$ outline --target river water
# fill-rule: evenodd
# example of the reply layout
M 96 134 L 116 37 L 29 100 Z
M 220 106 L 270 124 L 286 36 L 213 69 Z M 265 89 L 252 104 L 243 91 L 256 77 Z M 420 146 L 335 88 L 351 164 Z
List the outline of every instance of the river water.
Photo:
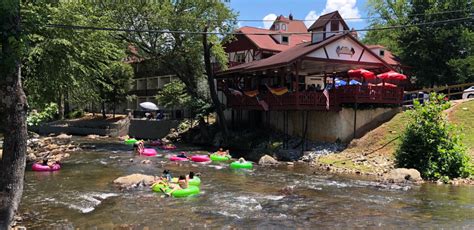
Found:
M 49 173 L 26 171 L 25 190 L 20 210 L 25 220 L 22 224 L 31 229 L 176 229 L 180 228 L 255 229 L 308 229 L 321 228 L 325 229 L 368 228 L 400 229 L 409 228 L 437 228 L 474 229 L 474 187 L 425 184 L 402 189 L 388 189 L 371 182 L 353 178 L 333 176 L 316 171 L 306 165 L 284 166 L 268 168 L 257 167 L 249 171 L 234 171 L 224 164 L 171 163 L 166 158 L 167 153 L 162 157 L 145 158 L 131 155 L 130 147 L 118 143 L 95 142 L 97 149 L 73 153 L 64 163 L 61 171 Z M 158 193 L 154 193 L 148 188 L 121 191 L 111 183 L 115 178 L 135 173 L 158 175 L 165 169 L 170 169 L 174 177 L 192 171 L 201 173 L 202 184 L 200 196 L 188 198 L 166 198 Z M 140 164 L 143 159 L 150 159 L 153 164 Z M 200 150 L 188 148 L 190 152 Z

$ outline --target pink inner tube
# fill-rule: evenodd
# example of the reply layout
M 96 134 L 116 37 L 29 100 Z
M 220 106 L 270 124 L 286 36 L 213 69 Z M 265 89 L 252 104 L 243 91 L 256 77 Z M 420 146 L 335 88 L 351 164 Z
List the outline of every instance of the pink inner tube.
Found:
M 62 167 L 58 164 L 53 164 L 51 167 L 42 165 L 43 164 L 35 163 L 32 166 L 32 170 L 35 171 L 56 171 L 60 169 Z
M 173 156 L 169 158 L 171 161 L 188 161 L 188 159 L 186 158 L 177 157 L 176 155 Z
M 157 154 L 156 150 L 151 148 L 145 148 L 141 154 L 141 155 L 148 156 L 156 156 Z
M 176 149 L 176 146 L 172 145 L 173 146 L 163 146 L 162 149 L 167 150 L 172 150 Z
M 191 157 L 191 160 L 195 162 L 206 162 L 210 161 L 210 158 L 206 155 L 195 155 Z

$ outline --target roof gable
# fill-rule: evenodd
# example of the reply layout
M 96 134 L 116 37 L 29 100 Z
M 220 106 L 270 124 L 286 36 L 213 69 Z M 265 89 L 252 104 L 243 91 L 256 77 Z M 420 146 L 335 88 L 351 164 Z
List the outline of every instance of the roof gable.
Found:
M 334 35 L 329 38 L 318 43 L 312 43 L 310 42 L 299 44 L 285 51 L 279 53 L 268 58 L 236 66 L 228 69 L 225 73 L 241 71 L 254 71 L 272 67 L 283 66 L 305 57 L 331 60 L 337 60 L 354 62 L 375 63 L 386 67 L 389 69 L 393 69 L 390 65 L 348 33 Z M 342 40 L 339 44 L 335 41 Z M 353 48 L 355 52 L 351 52 Z
M 338 11 L 336 11 L 323 15 L 321 15 L 308 29 L 308 31 L 312 31 L 320 28 L 324 28 L 326 24 L 334 20 L 339 20 L 342 24 L 344 28 L 344 30 L 349 30 L 349 28 L 348 26 L 341 16 Z

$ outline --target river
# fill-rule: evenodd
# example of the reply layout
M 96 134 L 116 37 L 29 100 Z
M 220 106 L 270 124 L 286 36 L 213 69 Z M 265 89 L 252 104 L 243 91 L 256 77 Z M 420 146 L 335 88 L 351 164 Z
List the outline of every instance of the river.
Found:
M 426 184 L 413 186 L 409 189 L 389 189 L 378 186 L 372 182 L 355 178 L 336 176 L 319 172 L 304 164 L 266 168 L 257 167 L 249 171 L 234 171 L 224 164 L 170 163 L 165 157 L 151 157 L 152 164 L 140 164 L 144 157 L 132 156 L 130 147 L 117 143 L 109 143 L 105 140 L 95 142 L 96 149 L 73 153 L 64 163 L 62 170 L 54 173 L 34 172 L 28 169 L 26 173 L 24 194 L 20 210 L 25 219 L 22 224 L 29 229 L 175 229 L 181 228 L 254 229 L 308 229 L 321 228 L 325 229 L 368 228 L 400 229 L 409 228 L 439 228 L 474 229 L 474 187 Z M 134 173 L 158 175 L 165 169 L 170 169 L 174 176 L 192 171 L 202 173 L 201 195 L 190 198 L 167 198 L 146 188 L 121 191 L 111 182 L 118 177 Z M 283 186 L 293 192 L 281 192 Z M 188 148 L 187 151 L 198 151 L 198 148 Z

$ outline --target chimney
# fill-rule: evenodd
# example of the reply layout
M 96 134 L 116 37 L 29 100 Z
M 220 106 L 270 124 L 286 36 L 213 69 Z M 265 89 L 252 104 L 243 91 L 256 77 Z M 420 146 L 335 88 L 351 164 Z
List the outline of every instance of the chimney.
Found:
M 350 32 L 350 33 L 354 38 L 358 39 L 358 35 L 357 30 L 356 32 L 354 28 L 352 28 Z
M 293 16 L 290 12 L 289 16 L 289 20 L 293 20 Z

